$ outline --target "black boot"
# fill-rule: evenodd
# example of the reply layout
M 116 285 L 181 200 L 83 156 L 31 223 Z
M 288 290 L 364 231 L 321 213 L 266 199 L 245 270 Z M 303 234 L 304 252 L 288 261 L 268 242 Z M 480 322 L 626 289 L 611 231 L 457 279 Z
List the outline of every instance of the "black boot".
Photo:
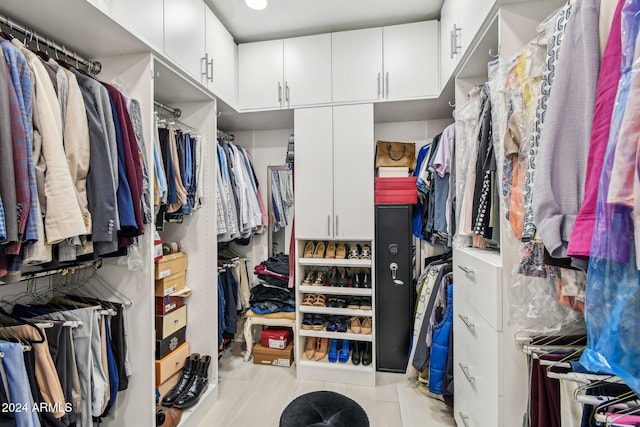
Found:
M 366 342 L 364 348 L 362 358 L 362 363 L 365 367 L 366 366 L 370 365 L 372 362 L 372 349 L 371 342 Z
M 353 365 L 359 365 L 361 362 L 361 350 L 362 343 L 358 341 L 354 341 L 353 344 L 352 357 L 352 361 Z
M 211 356 L 206 355 L 201 358 L 197 366 L 194 379 L 187 390 L 184 391 L 175 401 L 173 405 L 175 408 L 182 409 L 190 408 L 196 404 L 203 393 L 207 388 L 208 384 L 208 371 L 211 359 Z
M 165 406 L 171 407 L 176 399 L 187 389 L 188 389 L 195 375 L 200 358 L 200 354 L 194 353 L 187 357 L 183 369 L 182 376 L 175 387 L 166 394 L 162 400 L 162 405 Z

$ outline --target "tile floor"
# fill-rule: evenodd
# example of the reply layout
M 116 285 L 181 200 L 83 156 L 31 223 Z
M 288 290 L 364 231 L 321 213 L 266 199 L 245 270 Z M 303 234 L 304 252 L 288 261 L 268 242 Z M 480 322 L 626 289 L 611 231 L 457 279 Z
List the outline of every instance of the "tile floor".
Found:
M 296 397 L 311 391 L 328 390 L 344 394 L 359 403 L 367 413 L 372 427 L 440 427 L 455 426 L 451 410 L 443 403 L 425 396 L 407 382 L 403 374 L 377 373 L 376 387 L 357 386 L 345 384 L 296 379 L 294 367 L 288 368 L 254 365 L 252 361 L 244 362 L 241 357 L 232 356 L 230 352 L 226 352 L 219 364 L 219 398 L 199 426 L 208 427 L 213 425 L 238 427 L 249 426 L 277 427 L 280 415 L 286 406 Z

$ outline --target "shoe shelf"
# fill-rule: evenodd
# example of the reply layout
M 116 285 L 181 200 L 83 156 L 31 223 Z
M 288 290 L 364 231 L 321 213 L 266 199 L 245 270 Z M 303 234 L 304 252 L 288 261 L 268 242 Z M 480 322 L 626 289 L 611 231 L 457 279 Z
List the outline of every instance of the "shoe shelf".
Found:
M 372 289 L 370 288 L 336 287 L 338 286 L 325 286 L 303 285 L 299 285 L 298 290 L 303 293 L 324 294 L 340 295 L 353 296 L 372 296 Z
M 305 358 L 298 362 L 301 366 L 305 366 L 318 367 L 319 365 L 323 368 L 342 370 L 349 370 L 367 372 L 371 372 L 373 368 L 372 364 L 365 366 L 361 364 L 359 365 L 354 365 L 351 360 L 351 357 L 346 363 L 334 362 L 329 362 L 328 357 L 325 356 L 324 358 L 318 361 L 314 360 L 310 360 Z
M 329 315 L 338 315 L 356 317 L 372 317 L 373 313 L 371 309 L 367 310 L 359 309 L 337 308 L 331 307 L 309 306 L 301 305 L 299 309 L 300 313 L 309 313 Z
M 297 362 L 297 368 L 300 376 L 307 379 L 329 382 L 337 382 L 344 383 L 348 378 L 348 384 L 355 385 L 375 386 L 375 367 L 373 363 L 367 366 L 359 365 L 353 365 L 350 359 L 347 363 L 341 363 L 337 362 L 333 363 L 329 362 L 327 357 L 319 361 L 305 359 L 304 355 Z
M 314 337 L 336 339 L 342 339 L 351 341 L 355 341 L 372 342 L 373 338 L 372 334 L 368 334 L 354 333 L 349 329 L 345 332 L 330 332 L 325 330 L 321 330 L 305 329 L 299 328 L 299 335 L 304 337 L 309 336 Z
M 304 266 L 330 267 L 334 266 L 339 267 L 372 267 L 372 260 L 368 259 L 344 259 L 322 258 L 299 258 L 298 261 L 299 265 Z
M 208 408 L 212 406 L 218 397 L 218 392 L 217 381 L 208 383 L 207 389 L 203 391 L 201 396 L 199 399 L 197 404 L 190 408 L 184 410 L 181 418 L 180 425 L 186 426 L 189 425 L 198 425 L 207 414 L 208 410 L 198 410 L 199 407 Z

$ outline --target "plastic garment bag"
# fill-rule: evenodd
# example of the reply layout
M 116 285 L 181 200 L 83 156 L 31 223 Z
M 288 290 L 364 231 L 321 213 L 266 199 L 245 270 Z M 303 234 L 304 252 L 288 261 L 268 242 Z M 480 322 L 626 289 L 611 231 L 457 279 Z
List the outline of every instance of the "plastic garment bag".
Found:
M 588 337 L 587 347 L 580 361 L 588 370 L 619 375 L 636 393 L 640 392 L 640 305 L 640 279 L 636 262 L 636 249 L 634 245 L 634 226 L 631 206 L 607 203 L 612 179 L 612 170 L 617 146 L 621 139 L 630 136 L 624 126 L 625 122 L 637 123 L 640 119 L 640 110 L 634 107 L 638 93 L 630 95 L 633 80 L 640 78 L 640 44 L 637 40 L 640 20 L 640 0 L 627 0 L 622 12 L 622 35 L 623 47 L 622 76 L 619 83 L 611 126 L 610 136 L 600 182 L 587 281 L 586 314 Z M 638 181 L 637 165 L 633 180 Z

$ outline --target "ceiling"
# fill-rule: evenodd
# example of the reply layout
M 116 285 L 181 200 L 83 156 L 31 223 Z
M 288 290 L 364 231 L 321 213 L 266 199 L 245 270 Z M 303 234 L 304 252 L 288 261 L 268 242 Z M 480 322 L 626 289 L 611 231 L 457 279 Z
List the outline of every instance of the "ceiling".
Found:
M 204 0 L 235 38 L 236 43 L 240 43 L 294 37 L 331 32 L 423 21 L 439 17 L 443 0 L 269 0 L 269 5 L 265 10 L 257 11 L 248 8 L 243 0 Z

